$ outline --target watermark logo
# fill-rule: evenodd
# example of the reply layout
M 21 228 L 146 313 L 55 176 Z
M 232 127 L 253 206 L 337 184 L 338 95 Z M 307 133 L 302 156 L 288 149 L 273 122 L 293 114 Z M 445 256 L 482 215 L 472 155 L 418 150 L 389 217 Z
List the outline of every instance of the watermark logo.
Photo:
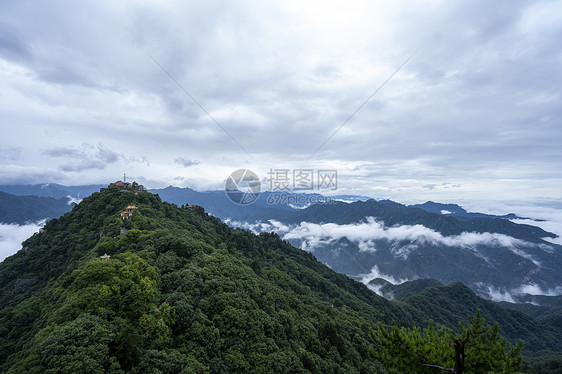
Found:
M 333 169 L 313 170 L 315 169 L 270 169 L 269 176 L 269 187 L 270 191 L 295 191 L 330 190 L 332 191 L 337 190 L 337 170 Z
M 225 183 L 225 191 L 228 198 L 237 205 L 250 205 L 258 199 L 261 189 L 261 184 L 257 175 L 249 169 L 238 169 L 229 175 Z
M 268 197 L 266 201 L 270 205 L 288 205 L 292 207 L 300 207 L 301 209 L 313 204 L 335 204 L 336 200 L 330 196 L 316 195 L 310 195 L 293 193 L 281 192 L 272 192 Z
M 285 205 L 294 206 L 301 209 L 311 204 L 324 203 L 335 203 L 335 199 L 321 195 L 315 191 L 332 191 L 337 190 L 337 170 L 333 169 L 323 169 L 319 170 L 309 169 L 270 169 L 268 174 L 269 190 L 266 201 L 267 205 Z M 249 169 L 239 169 L 229 175 L 225 184 L 225 192 L 229 199 L 236 204 L 241 205 L 249 205 L 255 202 L 259 197 L 261 190 L 261 184 L 257 175 Z

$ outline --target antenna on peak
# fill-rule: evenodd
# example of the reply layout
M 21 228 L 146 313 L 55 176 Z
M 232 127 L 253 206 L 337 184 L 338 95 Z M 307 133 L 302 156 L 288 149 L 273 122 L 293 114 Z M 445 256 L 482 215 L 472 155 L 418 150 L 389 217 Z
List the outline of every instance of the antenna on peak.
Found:
M 125 184 L 126 180 L 126 173 L 124 173 L 123 181 Z

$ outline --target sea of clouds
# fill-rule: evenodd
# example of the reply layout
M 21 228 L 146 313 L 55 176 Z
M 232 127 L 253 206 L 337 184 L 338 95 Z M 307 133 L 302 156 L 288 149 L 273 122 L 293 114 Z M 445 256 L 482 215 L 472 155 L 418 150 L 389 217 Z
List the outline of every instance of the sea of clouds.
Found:
M 7 257 L 14 254 L 21 249 L 21 243 L 35 233 L 38 232 L 45 222 L 41 221 L 42 222 L 23 225 L 9 224 L 0 224 L 0 261 L 3 261 Z
M 406 259 L 411 252 L 424 245 L 444 245 L 450 247 L 460 247 L 467 248 L 480 257 L 486 258 L 476 250 L 481 245 L 501 247 L 507 248 L 517 255 L 532 261 L 540 268 L 541 263 L 530 254 L 524 251 L 526 247 L 538 247 L 546 251 L 552 251 L 552 247 L 548 245 L 531 243 L 502 234 L 488 233 L 464 232 L 458 235 L 445 236 L 438 232 L 422 225 L 406 225 L 386 227 L 384 222 L 377 221 L 374 217 L 366 217 L 365 221 L 341 225 L 333 223 L 320 224 L 307 222 L 302 222 L 297 225 L 287 225 L 275 220 L 253 223 L 229 221 L 229 224 L 247 229 L 256 232 L 272 231 L 277 233 L 285 240 L 297 240 L 301 242 L 301 249 L 312 251 L 320 245 L 331 244 L 344 238 L 358 245 L 361 251 L 376 252 L 375 240 L 409 243 L 392 248 L 394 256 Z
M 334 223 L 325 223 L 321 224 L 306 222 L 290 225 L 274 220 L 263 222 L 251 222 L 226 221 L 229 225 L 243 228 L 255 232 L 275 232 L 285 240 L 299 241 L 301 249 L 313 252 L 318 246 L 331 244 L 344 238 L 356 244 L 361 251 L 376 252 L 376 240 L 406 243 L 393 248 L 394 256 L 406 259 L 410 253 L 427 244 L 466 248 L 485 260 L 485 256 L 477 250 L 480 245 L 504 247 L 508 249 L 518 256 L 530 260 L 540 268 L 541 263 L 525 250 L 532 248 L 550 252 L 555 249 L 551 245 L 530 243 L 504 234 L 465 232 L 458 235 L 445 236 L 436 231 L 421 225 L 406 225 L 389 227 L 372 217 L 366 217 L 363 222 L 339 225 Z M 557 238 L 543 238 L 548 242 L 555 244 L 562 244 L 562 208 L 549 206 L 531 206 L 503 205 L 497 204 L 486 209 L 483 206 L 470 210 L 500 215 L 512 212 L 522 217 L 529 217 L 529 219 L 514 219 L 515 223 L 534 225 L 557 235 Z M 562 286 L 551 289 L 543 289 L 534 284 L 523 284 L 512 290 L 500 289 L 492 285 L 479 284 L 480 292 L 493 300 L 515 302 L 516 296 L 525 294 L 554 296 L 562 294 Z M 361 281 L 366 284 L 372 279 L 381 278 L 393 284 L 399 284 L 411 279 L 397 279 L 391 275 L 382 273 L 375 265 L 368 274 L 363 274 Z M 378 293 L 377 287 L 372 288 Z

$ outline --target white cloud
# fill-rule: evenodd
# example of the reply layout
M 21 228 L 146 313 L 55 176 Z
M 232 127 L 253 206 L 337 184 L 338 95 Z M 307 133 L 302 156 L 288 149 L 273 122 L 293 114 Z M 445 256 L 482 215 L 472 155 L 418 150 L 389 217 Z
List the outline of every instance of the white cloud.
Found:
M 526 204 L 519 201 L 515 202 L 465 202 L 465 208 L 475 211 L 491 214 L 502 215 L 513 213 L 521 217 L 525 217 L 525 219 L 515 219 L 511 221 L 520 224 L 526 224 L 539 227 L 547 231 L 556 234 L 557 238 L 545 238 L 543 239 L 552 243 L 562 245 L 562 202 L 559 200 L 547 199 L 541 198 Z
M 196 160 L 189 159 L 182 157 L 178 158 L 177 157 L 174 161 L 175 163 L 183 166 L 187 168 L 188 167 L 200 164 L 200 161 Z
M 0 161 L 16 161 L 20 159 L 21 155 L 21 148 L 19 147 L 4 147 L 0 145 Z
M 467 248 L 480 257 L 486 260 L 488 259 L 478 251 L 478 247 L 482 245 L 500 247 L 508 249 L 518 256 L 531 260 L 538 268 L 541 264 L 523 249 L 527 247 L 537 247 L 548 251 L 547 245 L 540 246 L 502 234 L 494 233 L 486 233 L 464 232 L 458 235 L 450 236 L 444 236 L 438 232 L 421 225 L 407 225 L 387 227 L 382 223 L 377 221 L 372 217 L 367 217 L 365 222 L 341 225 L 333 223 L 320 224 L 305 222 L 286 228 L 281 233 L 284 240 L 302 240 L 302 249 L 312 250 L 322 244 L 331 244 L 340 239 L 345 238 L 357 244 L 361 250 L 375 252 L 374 240 L 386 240 L 394 243 L 391 248 L 394 256 L 406 259 L 411 252 L 426 244 L 441 245 Z
M 250 229 L 257 233 L 264 231 L 273 231 L 278 233 L 283 239 L 300 242 L 302 250 L 313 251 L 320 246 L 327 245 L 333 245 L 337 241 L 344 238 L 356 244 L 360 251 L 376 253 L 376 240 L 385 240 L 391 243 L 390 250 L 397 259 L 407 259 L 410 253 L 417 250 L 425 245 L 442 245 L 467 249 L 490 264 L 488 256 L 482 252 L 482 246 L 489 246 L 507 249 L 519 257 L 532 261 L 538 268 L 542 265 L 531 253 L 539 250 L 550 253 L 556 249 L 546 244 L 536 244 L 498 233 L 485 233 L 465 232 L 458 235 L 446 236 L 421 225 L 407 225 L 388 227 L 369 216 L 364 222 L 342 225 L 332 223 L 322 224 L 303 222 L 297 225 L 287 225 L 277 221 L 261 222 L 252 224 L 239 222 L 234 225 Z M 495 301 L 517 302 L 516 296 L 524 294 L 553 296 L 562 294 L 562 286 L 549 289 L 543 289 L 535 284 L 525 284 L 513 289 L 505 289 L 492 285 L 476 284 L 482 294 Z M 394 284 L 402 283 L 411 279 L 396 279 L 392 275 L 382 274 L 376 265 L 370 273 L 363 276 L 362 282 L 366 284 L 374 278 L 382 278 Z M 559 210 L 547 206 L 534 211 L 543 213 L 539 217 L 559 218 Z M 492 210 L 486 213 L 499 214 L 507 214 L 513 210 Z M 518 215 L 523 212 L 532 213 L 533 206 L 526 209 L 518 209 L 514 210 Z M 370 285 L 371 289 L 380 294 L 380 287 Z M 533 214 L 528 215 L 532 217 L 537 217 Z
M 395 285 L 400 284 L 413 279 L 406 279 L 398 278 L 398 279 L 391 275 L 385 274 L 379 271 L 378 267 L 375 265 L 368 274 L 364 274 L 362 278 L 361 277 L 361 282 L 367 285 L 372 289 L 378 294 L 382 296 L 380 292 L 380 287 L 369 285 L 369 282 L 377 278 L 383 279 Z
M 366 240 L 368 241 L 363 241 L 359 242 L 358 247 L 360 251 L 370 252 L 372 253 L 376 252 L 376 248 L 375 244 L 373 240 Z
M 562 294 L 562 286 L 559 286 L 553 289 L 546 289 L 546 290 L 535 284 L 526 284 L 528 285 L 523 285 L 518 289 L 511 291 L 515 293 L 526 294 L 536 295 L 553 296 L 557 296 Z
M 509 250 L 516 255 L 531 261 L 539 268 L 542 264 L 524 249 L 537 248 L 546 252 L 551 252 L 552 248 L 545 244 L 537 244 L 531 243 L 499 233 L 488 233 L 464 232 L 458 235 L 445 236 L 438 232 L 421 225 L 407 225 L 388 227 L 371 216 L 363 222 L 341 225 L 333 223 L 318 224 L 307 222 L 302 222 L 297 225 L 287 225 L 277 221 L 251 223 L 227 220 L 228 225 L 247 229 L 257 233 L 267 231 L 273 231 L 277 233 L 285 240 L 300 241 L 302 250 L 313 251 L 321 245 L 330 245 L 344 238 L 358 245 L 359 251 L 376 252 L 375 240 L 385 240 L 393 243 L 390 248 L 394 256 L 398 258 L 407 259 L 410 253 L 417 250 L 425 245 L 443 245 L 451 247 L 461 247 L 469 250 L 475 255 L 489 262 L 489 258 L 479 250 L 479 246 L 486 246 L 501 247 Z
M 76 198 L 70 195 L 67 195 L 68 203 L 68 205 L 74 204 L 78 204 L 80 203 L 82 199 Z
M 259 222 L 251 223 L 243 221 L 238 221 L 230 219 L 226 219 L 225 223 L 233 227 L 237 227 L 252 231 L 253 233 L 258 234 L 262 232 L 275 232 L 281 234 L 290 230 L 289 226 L 286 225 L 279 221 L 275 220 L 270 220 L 267 222 Z
M 525 284 L 513 289 L 508 290 L 480 283 L 476 283 L 480 290 L 479 294 L 482 294 L 493 301 L 504 301 L 512 303 L 516 303 L 519 302 L 517 298 L 519 296 L 532 295 L 555 296 L 562 295 L 562 286 L 559 286 L 552 289 L 546 289 L 546 290 L 535 284 Z M 529 302 L 534 305 L 539 305 L 538 302 L 525 300 L 526 304 Z
M 484 292 L 488 297 L 490 300 L 498 302 L 503 301 L 512 303 L 516 303 L 511 292 L 504 290 L 502 290 L 492 286 L 487 286 L 485 291 Z
M 4 224 L 0 224 L 0 261 L 3 261 L 7 257 L 15 253 L 21 249 L 21 243 L 26 239 L 39 230 L 44 225 L 44 221 L 37 224 L 22 225 Z
M 312 205 L 311 203 L 306 204 L 302 205 L 298 205 L 290 203 L 291 204 L 288 204 L 291 208 L 300 210 L 305 209 Z
M 112 150 L 105 147 L 100 143 L 97 147 L 90 144 L 83 143 L 80 148 L 74 147 L 58 147 L 42 150 L 43 155 L 49 156 L 55 158 L 73 159 L 72 162 L 65 161 L 63 164 L 59 165 L 59 170 L 66 172 L 73 172 L 91 169 L 103 169 L 108 165 L 116 162 L 123 158 L 123 156 Z

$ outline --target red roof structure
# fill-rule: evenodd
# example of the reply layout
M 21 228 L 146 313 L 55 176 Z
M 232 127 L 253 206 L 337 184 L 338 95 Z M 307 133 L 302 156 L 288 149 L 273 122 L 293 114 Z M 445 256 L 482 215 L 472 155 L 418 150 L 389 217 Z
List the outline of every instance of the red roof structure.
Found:
M 113 186 L 124 187 L 130 187 L 130 183 L 121 181 L 118 181 L 116 182 L 109 184 Z

